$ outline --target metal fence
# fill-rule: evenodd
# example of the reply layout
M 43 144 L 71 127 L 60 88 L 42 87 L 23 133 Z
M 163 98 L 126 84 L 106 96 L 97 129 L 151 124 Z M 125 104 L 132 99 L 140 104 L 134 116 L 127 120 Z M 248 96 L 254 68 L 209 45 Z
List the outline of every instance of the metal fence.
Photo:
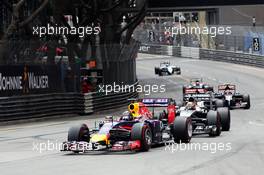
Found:
M 203 49 L 207 49 L 228 51 L 240 53 L 246 53 L 260 55 L 264 55 L 264 27 L 239 26 L 202 26 L 196 22 L 190 23 L 181 23 L 165 22 L 163 23 L 143 23 L 138 27 L 134 33 L 134 37 L 142 43 L 151 45 L 155 44 L 164 45 L 180 46 L 191 47 L 198 47 Z M 187 27 L 190 29 L 195 29 L 195 27 L 203 28 L 204 27 L 210 28 L 215 27 L 217 28 L 222 27 L 226 28 L 230 27 L 231 33 L 229 34 L 220 35 L 212 36 L 212 34 L 196 33 L 176 34 L 172 32 L 172 28 L 178 28 L 181 27 Z
M 163 45 L 156 45 L 144 44 L 141 46 L 145 48 L 146 49 L 142 49 L 141 48 L 140 53 L 154 54 L 162 55 L 166 55 L 178 57 L 197 59 L 206 60 L 219 61 L 232 63 L 245 65 L 264 68 L 264 56 L 262 55 L 256 55 L 245 53 L 241 53 L 229 51 L 219 50 L 208 49 L 204 49 L 196 47 L 175 46 Z
M 0 97 L 0 122 L 27 119 L 37 119 L 42 118 L 59 116 L 60 117 L 65 117 L 65 115 L 76 115 L 91 114 L 105 110 L 114 109 L 125 106 L 129 103 L 128 99 L 134 98 L 138 97 L 138 93 L 134 89 L 137 87 L 138 83 L 129 86 L 129 88 L 119 92 L 111 92 L 110 94 L 94 93 L 81 94 L 79 93 L 58 93 L 35 95 L 20 96 L 6 97 Z
M 28 119 L 41 118 L 57 116 L 58 115 L 63 116 L 69 114 L 77 114 L 82 113 L 84 104 L 84 100 L 82 94 L 72 93 L 68 93 L 60 94 L 56 93 L 54 94 L 30 95 L 24 96 L 2 97 L 0 99 L 0 122 L 5 121 Z
M 90 114 L 95 112 L 99 112 L 103 110 L 113 109 L 116 108 L 121 107 L 129 103 L 128 99 L 135 98 L 139 97 L 138 96 L 138 94 L 136 90 L 135 90 L 138 84 L 138 82 L 124 89 L 117 93 L 112 92 L 109 94 L 96 93 L 92 93 L 84 94 L 84 114 Z

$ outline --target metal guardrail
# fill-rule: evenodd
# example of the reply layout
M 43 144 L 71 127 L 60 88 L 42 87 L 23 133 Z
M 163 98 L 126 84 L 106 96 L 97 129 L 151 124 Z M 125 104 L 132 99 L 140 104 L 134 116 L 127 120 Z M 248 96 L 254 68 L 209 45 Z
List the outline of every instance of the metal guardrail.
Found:
M 132 90 L 137 88 L 135 87 L 139 84 L 137 83 L 134 84 L 129 87 L 128 87 L 119 93 L 115 93 L 113 92 L 107 95 L 99 93 L 89 93 L 84 95 L 84 114 L 90 114 L 95 112 L 99 112 L 99 111 L 111 109 L 121 107 L 129 103 L 128 99 L 138 97 L 138 93 L 135 91 Z
M 0 97 L 0 121 L 7 121 L 25 119 L 41 118 L 54 116 L 58 115 L 77 114 L 83 111 L 84 105 L 84 100 L 82 94 L 70 93 L 63 94 L 59 94 L 55 93 L 55 94 L 30 95 L 21 96 L 7 97 Z
M 71 93 L 59 94 L 59 93 L 36 95 L 15 96 L 11 97 L 0 97 L 0 122 L 7 121 L 26 119 L 42 118 L 63 115 L 76 114 L 90 114 L 104 110 L 112 109 L 116 108 L 121 107 L 129 103 L 128 98 L 136 98 L 139 94 L 131 89 L 135 89 L 138 83 L 133 84 L 129 88 L 123 89 L 123 92 L 117 93 L 112 92 L 106 95 L 99 93 L 91 93 L 85 94 Z
M 247 65 L 251 66 L 264 68 L 264 56 L 250 54 L 240 53 L 230 52 L 226 51 L 212 50 L 204 49 L 200 49 L 200 59 L 205 60 L 209 60 L 226 62 L 238 64 Z
M 145 44 L 141 44 L 141 46 L 139 50 L 140 53 L 154 54 L 163 55 L 175 56 L 180 57 L 181 55 L 181 49 L 182 48 L 173 46 L 165 45 L 157 45 Z
M 183 50 L 180 46 L 153 45 L 143 44 L 141 45 L 145 47 L 144 48 L 148 48 L 148 50 L 144 49 L 144 51 L 141 50 L 138 52 L 143 53 L 154 54 L 167 55 L 171 55 L 171 52 L 168 51 L 172 48 L 173 52 L 172 56 L 181 57 L 194 58 L 204 60 L 220 61 L 238 64 L 247 65 L 251 66 L 264 68 L 264 56 L 251 54 L 234 52 L 218 50 L 195 48 L 190 47 L 189 52 L 191 53 L 186 53 L 188 50 L 185 46 Z M 193 49 L 195 49 L 195 53 L 194 51 Z M 177 53 L 174 52 L 176 51 Z

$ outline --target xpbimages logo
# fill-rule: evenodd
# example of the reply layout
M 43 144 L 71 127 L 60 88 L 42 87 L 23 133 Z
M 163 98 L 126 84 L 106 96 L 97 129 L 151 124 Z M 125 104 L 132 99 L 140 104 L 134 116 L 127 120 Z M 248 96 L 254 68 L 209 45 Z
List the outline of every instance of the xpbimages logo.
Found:
M 195 34 L 196 35 L 210 35 L 211 37 L 215 37 L 218 35 L 231 35 L 232 33 L 232 27 L 230 26 L 225 26 L 227 27 L 221 26 L 214 26 L 206 27 L 208 26 L 203 27 L 195 26 L 196 27 L 190 26 L 185 26 L 179 25 L 181 26 L 173 27 L 165 27 L 165 33 L 171 34 L 172 36 L 183 35 L 187 35 L 185 34 L 191 35 Z
M 126 85 L 122 83 L 121 85 L 114 82 L 112 85 L 99 85 L 99 92 L 101 93 L 105 93 L 103 94 L 108 95 L 112 93 L 123 93 L 134 92 L 143 93 L 148 96 L 149 95 L 152 93 L 162 93 L 166 92 L 166 85 Z
M 101 28 L 99 26 L 95 26 L 77 27 L 70 27 L 60 26 L 54 25 L 56 26 L 52 26 L 49 24 L 46 25 L 48 26 L 39 26 L 33 27 L 33 35 L 38 35 L 36 36 L 42 37 L 46 35 L 80 35 L 78 36 L 83 37 L 86 35 L 97 35 L 101 32 Z

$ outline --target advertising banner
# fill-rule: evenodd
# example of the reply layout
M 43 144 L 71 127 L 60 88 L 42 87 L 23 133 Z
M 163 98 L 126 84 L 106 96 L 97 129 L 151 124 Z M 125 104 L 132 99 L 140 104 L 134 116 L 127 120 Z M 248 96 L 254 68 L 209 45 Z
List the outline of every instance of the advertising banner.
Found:
M 61 75 L 59 67 L 55 65 L 0 65 L 0 96 L 9 96 L 18 95 L 35 94 L 50 93 L 57 92 L 62 92 L 61 81 Z

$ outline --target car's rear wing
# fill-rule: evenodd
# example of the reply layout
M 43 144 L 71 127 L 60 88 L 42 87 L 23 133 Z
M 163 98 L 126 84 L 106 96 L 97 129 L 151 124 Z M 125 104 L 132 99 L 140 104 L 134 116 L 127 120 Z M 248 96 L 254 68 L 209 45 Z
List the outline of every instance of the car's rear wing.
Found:
M 167 107 L 170 103 L 174 102 L 174 100 L 170 98 L 146 98 L 142 99 L 139 99 L 140 103 L 141 102 L 148 107 Z
M 196 101 L 206 101 L 210 102 L 212 98 L 211 94 L 207 93 L 203 93 L 199 94 L 198 93 L 194 94 L 185 94 L 184 97 L 184 101 L 188 101 L 189 99 L 189 98 L 193 97 Z
M 192 97 L 198 102 L 203 102 L 205 108 L 210 109 L 212 109 L 216 107 L 216 105 L 213 99 L 213 97 L 211 93 L 206 93 L 202 94 L 188 94 L 184 95 L 183 99 L 185 102 L 190 101 L 188 100 Z
M 234 85 L 228 84 L 224 84 L 226 85 L 219 85 L 218 88 L 218 92 L 222 93 L 223 92 L 228 92 L 235 93 L 236 91 L 236 86 Z
M 208 91 L 206 89 L 200 88 L 185 88 L 183 93 L 186 95 L 189 94 L 204 94 Z

